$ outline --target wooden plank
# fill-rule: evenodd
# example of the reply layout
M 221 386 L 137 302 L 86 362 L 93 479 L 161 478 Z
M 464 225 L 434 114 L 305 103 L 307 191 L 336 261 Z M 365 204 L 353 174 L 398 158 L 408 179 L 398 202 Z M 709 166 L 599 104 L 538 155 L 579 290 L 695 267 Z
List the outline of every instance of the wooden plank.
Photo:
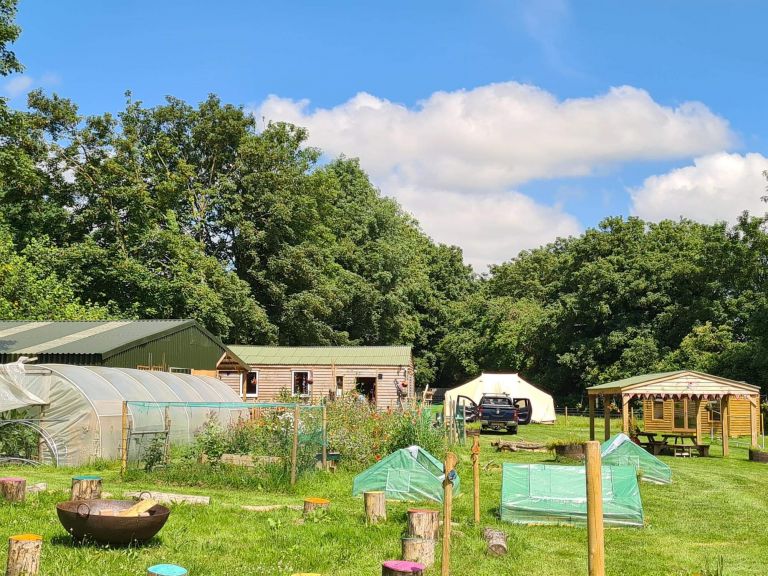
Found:
M 143 496 L 147 496 L 151 499 L 161 503 L 183 503 L 199 505 L 210 505 L 210 497 L 206 496 L 190 495 L 149 491 L 132 491 L 130 492 L 125 492 L 125 496 L 131 498 L 138 499 Z

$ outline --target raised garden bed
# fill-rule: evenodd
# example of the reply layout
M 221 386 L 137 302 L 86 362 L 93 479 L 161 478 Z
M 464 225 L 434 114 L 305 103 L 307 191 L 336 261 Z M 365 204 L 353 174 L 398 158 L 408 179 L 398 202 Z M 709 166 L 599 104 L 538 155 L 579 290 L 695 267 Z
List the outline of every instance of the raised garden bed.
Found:
M 764 451 L 760 449 L 749 448 L 749 460 L 756 462 L 768 463 L 768 451 Z

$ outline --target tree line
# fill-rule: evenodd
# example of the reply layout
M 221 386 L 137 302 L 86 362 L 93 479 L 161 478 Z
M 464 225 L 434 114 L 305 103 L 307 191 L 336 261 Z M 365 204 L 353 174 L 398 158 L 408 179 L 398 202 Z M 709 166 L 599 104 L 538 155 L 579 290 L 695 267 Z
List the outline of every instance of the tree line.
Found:
M 762 385 L 768 320 L 765 219 L 744 215 L 735 226 L 698 224 L 690 221 L 647 223 L 635 218 L 610 218 L 582 235 L 523 252 L 479 277 L 465 264 L 460 248 L 433 242 L 395 201 L 380 194 L 355 158 L 325 159 L 321 150 L 308 146 L 306 129 L 283 122 L 257 126 L 251 114 L 212 95 L 198 106 L 173 98 L 149 108 L 128 94 L 121 113 L 83 116 L 73 101 L 34 90 L 23 111 L 0 101 L 0 319 L 194 318 L 228 343 L 303 345 L 413 345 L 419 384 L 449 386 L 485 371 L 515 371 L 560 395 L 579 395 L 586 385 L 651 371 L 696 368 Z M 23 69 L 9 47 L 21 32 L 13 22 L 16 0 L 0 0 L 0 76 Z

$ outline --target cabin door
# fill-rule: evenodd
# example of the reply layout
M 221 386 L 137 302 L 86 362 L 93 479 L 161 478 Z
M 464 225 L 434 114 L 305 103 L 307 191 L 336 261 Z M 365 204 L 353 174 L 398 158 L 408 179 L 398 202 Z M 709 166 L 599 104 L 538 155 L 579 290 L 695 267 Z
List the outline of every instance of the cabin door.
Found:
M 356 377 L 356 382 L 355 389 L 360 395 L 364 396 L 367 401 L 374 404 L 376 403 L 376 377 Z
M 692 399 L 684 398 L 679 400 L 674 400 L 674 417 L 673 426 L 675 430 L 686 431 L 696 431 L 696 421 L 698 409 L 698 402 Z

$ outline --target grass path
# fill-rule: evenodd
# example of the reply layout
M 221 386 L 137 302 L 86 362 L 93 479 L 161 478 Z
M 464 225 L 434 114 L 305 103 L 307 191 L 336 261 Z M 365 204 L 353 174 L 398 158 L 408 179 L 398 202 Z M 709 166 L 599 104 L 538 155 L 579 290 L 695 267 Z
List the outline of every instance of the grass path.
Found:
M 42 468 L 5 468 L 2 475 L 23 474 L 29 483 L 48 482 L 49 492 L 30 496 L 24 505 L 0 504 L 0 558 L 5 558 L 8 535 L 30 531 L 44 535 L 43 575 L 143 575 L 150 564 L 169 561 L 187 567 L 192 575 L 290 575 L 297 572 L 318 572 L 326 575 L 353 576 L 379 575 L 381 560 L 398 558 L 407 504 L 389 502 L 387 524 L 373 527 L 365 526 L 361 499 L 350 496 L 353 473 L 320 474 L 301 480 L 293 493 L 274 494 L 250 490 L 227 490 L 149 485 L 145 482 L 121 482 L 116 467 L 96 471 L 104 477 L 105 489 L 118 498 L 124 491 L 151 488 L 213 497 L 210 507 L 177 505 L 160 535 L 145 547 L 116 549 L 97 546 L 74 546 L 56 519 L 55 503 L 66 498 L 73 470 Z M 745 450 L 736 448 L 730 458 L 685 459 L 663 458 L 673 469 L 672 486 L 641 485 L 646 522 L 644 529 L 610 529 L 606 531 L 607 573 L 614 576 L 667 575 L 677 576 L 694 574 L 723 556 L 726 576 L 766 574 L 768 570 L 768 466 L 747 462 Z M 452 551 L 452 574 L 459 576 L 541 575 L 564 576 L 586 574 L 586 531 L 581 528 L 536 526 L 528 527 L 503 524 L 496 518 L 501 488 L 500 463 L 548 461 L 550 454 L 495 453 L 489 444 L 493 437 L 483 436 L 481 462 L 488 467 L 482 471 L 482 527 L 472 525 L 471 468 L 468 449 L 458 448 L 464 493 L 454 501 L 454 519 L 460 523 Z M 304 496 L 329 497 L 333 504 L 328 517 L 302 523 L 299 512 L 287 510 L 265 513 L 240 511 L 239 504 L 299 503 Z M 563 424 L 521 426 L 520 439 L 542 441 L 573 436 L 587 438 L 586 420 L 570 417 L 568 430 Z M 509 534 L 509 555 L 501 558 L 487 558 L 480 533 L 483 526 L 497 526 Z M 439 562 L 427 575 L 439 575 Z

